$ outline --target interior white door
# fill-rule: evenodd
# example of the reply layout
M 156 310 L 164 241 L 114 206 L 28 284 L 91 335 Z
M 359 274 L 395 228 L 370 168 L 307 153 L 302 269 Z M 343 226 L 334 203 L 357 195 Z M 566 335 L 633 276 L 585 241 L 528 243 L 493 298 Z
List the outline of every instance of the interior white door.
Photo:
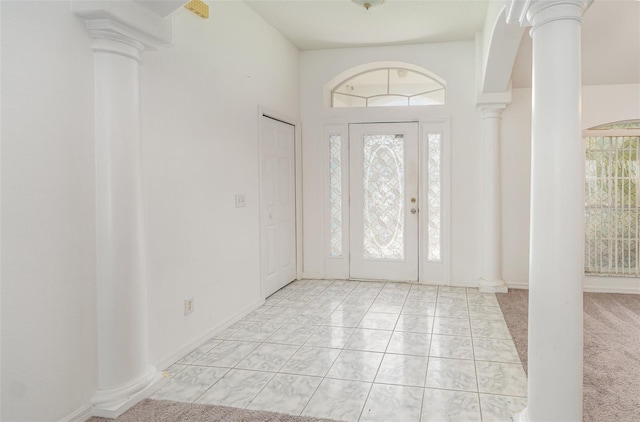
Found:
M 260 150 L 261 204 L 261 266 L 263 289 L 265 296 L 270 295 L 296 278 L 296 259 L 295 158 L 295 133 L 294 126 L 263 116 L 261 123 Z
M 381 123 L 376 124 L 352 124 L 349 129 L 350 155 L 350 277 L 356 279 L 374 279 L 398 281 L 418 281 L 418 203 L 418 123 Z

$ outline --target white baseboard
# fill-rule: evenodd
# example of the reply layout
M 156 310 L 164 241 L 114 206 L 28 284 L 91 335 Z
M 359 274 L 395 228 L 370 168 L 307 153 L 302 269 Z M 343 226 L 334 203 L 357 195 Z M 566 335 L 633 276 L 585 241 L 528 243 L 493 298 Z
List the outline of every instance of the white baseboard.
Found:
M 323 279 L 325 278 L 323 274 L 319 273 L 315 273 L 303 272 L 302 275 L 302 279 Z
M 477 288 L 478 286 L 478 282 L 476 281 L 469 281 L 451 280 L 451 284 L 449 284 L 453 287 L 462 287 Z
M 506 282 L 508 288 L 511 289 L 522 289 L 527 290 L 529 289 L 529 285 L 528 282 L 516 281 L 514 282 Z
M 628 277 L 614 277 L 592 276 L 585 276 L 583 283 L 583 291 L 587 292 L 610 293 L 636 294 L 640 294 L 640 278 Z
M 91 413 L 92 407 L 88 402 L 87 404 L 78 409 L 66 416 L 60 419 L 59 422 L 84 422 L 92 416 Z
M 460 287 L 479 288 L 479 281 L 462 281 L 452 280 L 451 286 L 456 287 Z M 528 290 L 529 287 L 527 282 L 511 282 L 505 280 L 506 287 L 509 289 L 523 289 Z
M 226 329 L 233 324 L 246 316 L 265 303 L 265 299 L 260 299 L 245 307 L 205 332 L 205 333 L 195 340 L 189 343 L 180 349 L 155 363 L 157 368 L 162 371 L 174 363 L 189 352 L 200 346 L 216 334 Z
M 167 381 L 157 369 L 150 364 L 142 376 L 130 384 L 114 388 L 104 389 L 98 389 L 91 399 L 92 408 L 91 415 L 110 419 L 115 419 L 124 413 L 140 401 L 146 398 L 159 388 L 160 388 L 162 383 Z
M 508 293 L 508 288 L 505 283 L 503 279 L 492 280 L 488 280 L 484 278 L 480 278 L 478 281 L 478 290 L 482 293 Z
M 583 292 L 608 293 L 633 294 L 640 294 L 640 278 L 625 277 L 584 276 L 583 284 Z M 517 289 L 523 289 L 528 290 L 529 286 L 528 282 L 507 282 L 508 288 Z
M 209 330 L 196 340 L 188 344 L 179 350 L 157 363 L 156 367 L 162 370 L 172 364 L 187 353 L 201 345 L 217 333 L 226 329 L 231 325 L 243 318 L 247 315 L 252 312 L 264 303 L 264 299 L 260 299 L 242 309 Z M 59 420 L 59 422 L 84 422 L 92 416 L 93 409 L 92 404 L 88 403 L 75 411 Z

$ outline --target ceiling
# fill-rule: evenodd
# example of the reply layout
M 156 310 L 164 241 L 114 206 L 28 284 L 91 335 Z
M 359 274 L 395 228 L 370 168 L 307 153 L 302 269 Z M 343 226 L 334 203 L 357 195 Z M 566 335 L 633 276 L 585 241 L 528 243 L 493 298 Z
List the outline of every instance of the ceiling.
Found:
M 388 0 L 382 5 L 367 10 L 349 0 L 244 0 L 250 7 L 286 37 L 301 50 L 306 50 L 377 45 L 409 44 L 448 41 L 473 40 L 476 32 L 482 30 L 489 0 Z
M 469 40 L 473 40 L 476 33 L 482 30 L 489 1 L 497 0 L 387 0 L 383 5 L 366 10 L 348 0 L 244 0 L 250 7 L 286 37 L 301 50 L 382 45 L 390 45 Z M 595 0 L 583 17 L 582 41 L 583 85 L 594 85 L 640 83 L 640 0 Z M 531 87 L 531 65 L 532 45 L 530 36 L 525 32 L 513 70 L 513 88 Z

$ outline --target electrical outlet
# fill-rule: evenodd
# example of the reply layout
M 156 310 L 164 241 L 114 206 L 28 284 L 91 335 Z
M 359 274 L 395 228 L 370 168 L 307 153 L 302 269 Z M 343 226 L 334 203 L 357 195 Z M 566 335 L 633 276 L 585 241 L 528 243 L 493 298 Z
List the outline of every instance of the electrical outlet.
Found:
M 236 194 L 235 197 L 235 204 L 236 208 L 245 207 L 246 205 L 246 203 L 245 194 Z
M 194 299 L 192 298 L 188 299 L 187 298 L 184 302 L 184 315 L 187 316 L 194 312 Z

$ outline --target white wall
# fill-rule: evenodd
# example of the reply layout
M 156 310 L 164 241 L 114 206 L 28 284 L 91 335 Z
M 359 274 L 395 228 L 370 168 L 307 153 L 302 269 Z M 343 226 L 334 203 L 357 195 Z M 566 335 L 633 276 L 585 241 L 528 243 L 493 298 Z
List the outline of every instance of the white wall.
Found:
M 611 122 L 625 120 L 640 118 L 640 84 L 625 85 L 583 86 L 583 97 L 582 120 L 584 129 Z
M 209 20 L 204 20 L 181 8 L 174 16 L 174 46 L 145 54 L 141 72 L 143 115 L 143 137 L 149 295 L 150 352 L 152 363 L 163 364 L 176 357 L 176 353 L 216 327 L 261 301 L 259 271 L 259 215 L 258 104 L 298 119 L 299 77 L 299 55 L 298 50 L 242 2 L 216 2 L 211 4 Z M 183 314 L 183 300 L 194 297 L 195 312 L 186 318 Z M 246 193 L 246 208 L 235 208 L 234 193 Z
M 503 112 L 502 119 L 501 141 L 502 177 L 502 199 L 503 277 L 508 287 L 528 286 L 529 256 L 530 179 L 531 115 L 531 89 L 514 89 L 512 93 L 512 101 Z
M 513 89 L 513 100 L 503 113 L 502 136 L 503 213 L 503 276 L 508 285 L 514 287 L 524 287 L 528 286 L 529 236 L 530 175 L 531 121 L 531 89 L 527 88 Z M 640 85 L 625 85 L 584 86 L 582 93 L 582 125 L 584 129 L 609 122 L 640 118 Z M 594 285 L 587 280 L 584 287 L 594 289 Z M 630 282 L 640 292 L 638 281 Z M 609 278 L 608 283 L 616 283 Z
M 299 57 L 297 49 L 241 2 L 218 2 L 211 4 L 211 19 L 203 20 L 183 9 L 174 16 L 174 46 L 143 54 L 141 69 L 146 225 L 148 248 L 150 359 L 154 365 L 165 363 L 199 338 L 260 301 L 258 223 L 258 104 L 298 119 Z M 2 421 L 54 421 L 87 407 L 97 387 L 97 364 L 95 286 L 95 202 L 93 100 L 93 56 L 89 35 L 71 11 L 69 1 L 2 2 L 2 15 L 2 377 Z M 183 316 L 183 299 L 195 298 L 195 312 L 187 318 Z M 234 193 L 246 193 L 247 208 L 234 209 Z
M 56 420 L 87 404 L 97 385 L 96 349 L 94 180 L 93 105 L 93 59 L 90 40 L 81 24 L 70 11 L 69 2 L 2 2 L 2 232 L 2 421 L 45 421 Z
M 434 118 L 451 118 L 452 172 L 452 236 L 451 277 L 454 284 L 476 285 L 479 274 L 479 227 L 480 221 L 477 206 L 480 200 L 480 149 L 479 114 L 475 107 L 475 49 L 473 41 L 463 42 L 426 44 L 418 45 L 305 51 L 301 53 L 301 113 L 303 125 L 304 275 L 311 277 L 324 277 L 328 275 L 325 260 L 327 253 L 325 229 L 325 188 L 328 178 L 324 157 L 327 153 L 327 142 L 324 138 L 323 125 L 329 123 L 345 123 L 357 121 L 400 121 Z M 341 73 L 353 67 L 380 61 L 400 61 L 424 67 L 447 81 L 447 104 L 442 106 L 408 108 L 330 109 L 327 104 L 324 90 L 327 83 Z

